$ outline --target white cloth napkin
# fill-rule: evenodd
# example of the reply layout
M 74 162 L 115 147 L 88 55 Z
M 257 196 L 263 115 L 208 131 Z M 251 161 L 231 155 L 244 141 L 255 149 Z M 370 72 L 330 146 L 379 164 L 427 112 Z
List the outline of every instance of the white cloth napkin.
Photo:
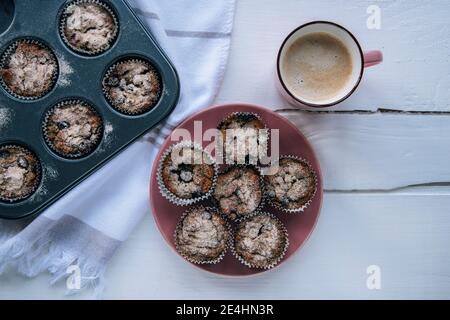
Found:
M 181 94 L 179 103 L 169 118 L 123 152 L 61 199 L 33 221 L 0 221 L 0 275 L 10 268 L 30 277 L 46 271 L 52 273 L 52 283 L 65 276 L 69 266 L 78 265 L 81 271 L 81 287 L 93 286 L 101 290 L 102 278 L 106 265 L 120 244 L 127 239 L 129 235 L 145 214 L 150 214 L 148 189 L 151 166 L 161 143 L 175 126 L 192 113 L 211 104 L 220 86 L 224 73 L 228 57 L 235 5 L 234 0 L 172 0 L 168 1 L 148 0 L 129 0 L 130 4 L 146 23 L 175 66 L 179 74 L 181 85 Z

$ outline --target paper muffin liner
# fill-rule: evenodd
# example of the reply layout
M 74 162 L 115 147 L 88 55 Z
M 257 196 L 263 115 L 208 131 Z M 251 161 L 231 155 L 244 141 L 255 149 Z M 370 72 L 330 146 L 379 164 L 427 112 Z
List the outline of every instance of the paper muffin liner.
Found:
M 92 56 L 98 55 L 110 49 L 117 39 L 119 30 L 119 22 L 115 13 L 110 6 L 110 5 L 100 0 L 74 0 L 67 3 L 64 7 L 61 14 L 59 25 L 59 32 L 60 36 L 63 41 L 68 47 L 74 51 L 85 55 Z M 68 16 L 66 11 L 72 6 L 79 5 L 82 4 L 95 4 L 101 7 L 110 13 L 113 19 L 115 27 L 116 27 L 111 38 L 106 45 L 101 48 L 91 51 L 79 48 L 70 43 L 65 34 L 65 27 Z
M 57 104 L 49 109 L 45 114 L 44 119 L 42 123 L 42 130 L 45 141 L 49 148 L 58 155 L 68 159 L 77 159 L 85 157 L 92 153 L 98 146 L 103 138 L 104 130 L 103 119 L 94 107 L 87 102 L 83 100 L 77 99 L 71 99 L 69 100 L 65 100 Z M 50 117 L 56 109 L 66 106 L 80 104 L 90 109 L 100 118 L 101 122 L 100 128 L 101 132 L 94 144 L 90 147 L 88 151 L 84 152 L 80 152 L 75 154 L 67 154 L 62 152 L 56 148 L 51 140 L 48 135 L 47 126 Z
M 0 196 L 0 201 L 6 203 L 15 203 L 26 199 L 32 196 L 37 190 L 41 182 L 42 178 L 42 166 L 39 157 L 34 152 L 29 149 L 16 144 L 5 144 L 0 146 L 0 152 L 6 149 L 14 149 L 22 151 L 33 156 L 37 160 L 36 171 L 36 177 L 34 185 L 31 192 L 22 195 L 15 198 L 7 198 Z
M 239 221 L 238 225 L 236 226 L 235 231 L 232 236 L 232 240 L 231 251 L 234 256 L 243 264 L 250 268 L 264 269 L 268 270 L 276 266 L 282 260 L 286 253 L 289 246 L 289 238 L 287 230 L 284 224 L 274 215 L 270 213 L 266 212 L 256 212 L 251 215 Z M 275 220 L 279 228 L 283 233 L 285 237 L 285 241 L 284 246 L 281 253 L 275 260 L 268 264 L 264 266 L 259 265 L 255 265 L 246 260 L 241 256 L 240 256 L 236 250 L 236 246 L 235 239 L 237 231 L 241 224 L 246 222 L 250 220 L 256 216 L 260 216 L 261 215 L 265 215 L 270 217 Z
M 217 175 L 219 176 L 225 174 L 235 168 L 242 169 L 248 169 L 246 168 L 254 169 L 259 175 L 260 184 L 261 190 L 261 202 L 257 207 L 252 213 L 244 214 L 245 215 L 235 213 L 236 217 L 232 217 L 222 212 L 218 201 L 213 194 L 212 201 L 215 206 L 216 206 L 223 216 L 226 216 L 229 220 L 233 221 L 238 222 L 247 217 L 250 216 L 256 212 L 258 212 L 265 206 L 266 202 L 265 181 L 260 169 L 256 166 L 247 164 L 239 164 L 237 165 L 229 165 Z
M 227 219 L 214 207 L 199 205 L 200 206 L 191 207 L 186 210 L 180 218 L 176 226 L 174 233 L 174 238 L 175 248 L 178 253 L 186 260 L 192 263 L 197 264 L 216 264 L 223 260 L 224 257 L 231 246 L 233 239 L 233 233 L 232 228 Z M 186 217 L 194 210 L 200 208 L 204 210 L 217 215 L 225 222 L 225 226 L 227 230 L 228 235 L 228 239 L 226 243 L 226 246 L 222 253 L 215 259 L 209 260 L 197 260 L 182 252 L 181 251 L 178 245 L 178 239 L 177 235 L 180 230 L 181 232 L 183 222 Z
M 23 100 L 30 101 L 38 99 L 43 97 L 53 90 L 57 82 L 59 73 L 59 64 L 55 54 L 52 49 L 40 41 L 34 39 L 24 38 L 23 39 L 19 39 L 10 44 L 2 54 L 0 61 L 0 69 L 3 69 L 9 62 L 11 55 L 15 53 L 15 51 L 20 43 L 33 44 L 45 49 L 49 52 L 53 62 L 56 66 L 54 74 L 52 75 L 51 84 L 46 91 L 42 91 L 41 94 L 33 96 L 26 96 L 20 95 L 16 93 L 9 87 L 0 75 L 0 83 L 3 88 L 11 95 L 16 98 Z
M 123 114 L 131 116 L 135 116 L 143 114 L 153 109 L 161 98 L 162 92 L 162 79 L 160 73 L 151 62 L 143 58 L 130 57 L 126 57 L 111 65 L 108 69 L 103 77 L 102 82 L 102 90 L 105 97 L 109 103 L 114 109 Z M 158 97 L 153 104 L 146 107 L 133 112 L 114 103 L 113 98 L 109 94 L 107 88 L 106 82 L 107 80 L 118 66 L 124 64 L 130 63 L 131 62 L 136 62 L 144 64 L 157 75 L 159 81 L 158 86 Z
M 164 197 L 172 203 L 179 206 L 184 206 L 191 205 L 198 202 L 205 200 L 211 196 L 215 188 L 217 181 L 218 171 L 218 166 L 211 154 L 205 150 L 198 144 L 194 142 L 190 141 L 185 141 L 174 144 L 165 150 L 161 157 L 157 172 L 157 179 L 159 190 L 163 197 Z M 183 148 L 185 147 L 189 148 L 191 147 L 204 153 L 213 167 L 214 170 L 214 174 L 211 187 L 206 193 L 199 197 L 191 198 L 182 198 L 173 193 L 165 186 L 162 173 L 164 165 L 164 161 L 171 153 L 175 148 Z
M 312 202 L 316 194 L 318 185 L 318 179 L 317 174 L 314 169 L 311 165 L 306 159 L 293 155 L 286 155 L 284 156 L 280 156 L 279 160 L 284 159 L 294 159 L 306 164 L 313 175 L 315 183 L 314 188 L 314 190 L 309 200 L 300 207 L 299 208 L 291 209 L 285 208 L 281 205 L 275 201 L 268 195 L 266 195 L 269 204 L 274 207 L 281 211 L 288 213 L 299 213 L 304 212 L 304 211 Z
M 270 131 L 266 124 L 263 120 L 260 115 L 254 112 L 242 112 L 236 111 L 238 112 L 233 112 L 229 114 L 224 118 L 221 121 L 217 127 L 219 131 L 221 129 L 220 128 L 224 123 L 232 118 L 242 116 L 247 116 L 251 115 L 256 117 L 264 126 L 263 130 L 267 130 L 267 142 L 265 150 L 265 155 L 269 155 L 268 154 L 270 139 Z M 224 163 L 226 163 L 227 157 L 226 150 L 225 145 L 226 147 L 226 142 L 224 139 L 222 149 Z M 260 160 L 259 155 L 260 151 L 259 148 L 260 146 L 258 142 L 258 157 L 256 165 L 260 164 Z M 244 164 L 249 164 L 249 161 L 246 159 Z M 234 160 L 232 164 L 236 164 L 236 160 Z

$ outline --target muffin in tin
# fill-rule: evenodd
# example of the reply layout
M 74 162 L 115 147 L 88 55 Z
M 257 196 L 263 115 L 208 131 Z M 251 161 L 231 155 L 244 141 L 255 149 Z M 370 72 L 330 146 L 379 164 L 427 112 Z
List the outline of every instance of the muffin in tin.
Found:
M 250 215 L 263 205 L 264 189 L 260 173 L 254 166 L 241 166 L 238 165 L 230 167 L 218 176 L 216 187 L 214 191 L 214 197 L 217 203 L 219 210 L 225 215 L 232 220 Z
M 103 90 L 106 97 L 113 107 L 120 112 L 129 115 L 138 115 L 149 111 L 156 105 L 160 98 L 161 94 L 161 81 L 159 73 L 156 70 L 147 60 L 140 59 L 134 59 L 124 60 L 113 65 L 108 71 L 103 80 Z
M 33 152 L 23 147 L 15 145 L 5 145 L 0 147 L 0 200 L 6 202 L 12 202 L 27 198 L 33 194 L 40 182 L 41 176 L 41 168 L 39 160 Z
M 267 196 L 270 202 L 282 210 L 288 212 L 299 212 L 304 210 L 311 201 L 316 191 L 317 183 L 316 174 L 308 163 L 304 160 L 293 157 L 283 157 L 279 160 L 278 167 L 278 171 L 272 175 L 266 175 L 265 177 Z
M 267 213 L 263 213 L 254 215 L 241 221 L 236 228 L 233 245 L 233 251 L 235 255 L 241 262 L 249 267 L 256 268 L 262 268 L 266 269 L 274 267 L 282 259 L 285 254 L 289 244 L 287 231 L 283 224 L 276 218 L 272 215 Z
M 256 164 L 261 151 L 265 151 L 267 149 L 268 131 L 261 131 L 266 128 L 266 127 L 262 120 L 257 114 L 249 112 L 234 112 L 221 121 L 218 127 L 222 135 L 224 150 L 224 154 L 226 157 L 227 163 L 235 163 L 242 164 L 247 163 Z M 246 137 L 241 144 L 237 137 Z
M 216 209 L 201 206 L 197 206 L 187 210 L 178 223 L 175 233 L 175 240 L 176 250 L 187 260 L 197 264 L 216 263 L 222 259 L 228 249 L 230 238 L 230 229 L 225 219 L 219 215 Z
M 68 4 L 64 10 L 62 16 L 61 27 L 60 25 L 62 38 L 73 50 L 83 53 L 90 54 L 98 54 L 108 49 L 112 44 L 117 36 L 118 28 L 118 23 L 112 10 L 104 3 L 100 1 L 86 0 L 78 0 Z
M 4 87 L 12 94 L 20 98 L 38 98 L 43 96 L 51 90 L 56 82 L 57 75 L 59 70 L 57 61 L 55 56 L 49 48 L 38 41 L 23 39 L 14 43 L 7 49 L 3 55 L 0 70 L 1 81 Z
M 211 193 L 215 184 L 217 168 L 209 154 L 204 151 L 201 147 L 195 144 L 182 142 L 171 147 L 162 158 L 158 174 L 159 186 L 162 194 L 167 198 L 173 202 L 180 205 L 188 205 L 207 198 Z
M 92 106 L 83 101 L 75 100 L 65 101 L 50 109 L 47 113 L 43 127 L 45 139 L 50 148 L 58 154 L 65 157 L 72 158 L 77 158 L 85 156 L 89 154 L 96 148 L 102 137 L 103 131 L 103 124 L 102 119 Z

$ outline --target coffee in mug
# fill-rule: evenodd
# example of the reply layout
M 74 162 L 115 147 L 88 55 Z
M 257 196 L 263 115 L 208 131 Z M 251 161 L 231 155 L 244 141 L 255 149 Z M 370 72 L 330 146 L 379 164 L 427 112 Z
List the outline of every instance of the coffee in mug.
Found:
M 309 101 L 320 101 L 327 100 L 336 96 L 344 89 L 350 79 L 352 72 L 352 61 L 349 51 L 341 41 L 328 33 L 320 32 L 305 35 L 295 40 L 287 50 L 284 61 L 282 62 L 281 69 L 282 76 L 288 89 L 296 95 L 304 98 Z
M 332 106 L 345 100 L 355 91 L 359 84 L 363 75 L 363 71 L 365 67 L 376 65 L 382 61 L 382 53 L 376 50 L 363 53 L 360 45 L 352 33 L 343 27 L 335 23 L 326 21 L 313 21 L 299 27 L 290 33 L 284 41 L 279 50 L 277 61 L 277 85 L 280 91 L 293 105 L 300 106 L 323 107 Z

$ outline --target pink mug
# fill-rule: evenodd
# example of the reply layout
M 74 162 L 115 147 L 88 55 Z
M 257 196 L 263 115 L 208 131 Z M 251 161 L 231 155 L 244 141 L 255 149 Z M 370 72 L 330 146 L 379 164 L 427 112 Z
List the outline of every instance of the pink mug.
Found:
M 343 27 L 335 23 L 326 21 L 312 21 L 297 28 L 290 33 L 283 42 L 279 50 L 277 60 L 277 73 L 276 77 L 277 87 L 282 95 L 292 104 L 296 106 L 327 107 L 335 105 L 347 99 L 356 89 L 360 83 L 363 75 L 363 71 L 365 67 L 373 66 L 382 62 L 383 58 L 381 51 L 376 50 L 363 53 L 359 43 L 352 33 Z M 317 33 L 327 33 L 340 40 L 347 48 L 351 57 L 352 65 L 352 71 L 349 79 L 344 87 L 331 98 L 320 100 L 309 100 L 294 93 L 289 89 L 284 80 L 281 70 L 281 66 L 285 58 L 287 50 L 297 39 L 308 34 Z

